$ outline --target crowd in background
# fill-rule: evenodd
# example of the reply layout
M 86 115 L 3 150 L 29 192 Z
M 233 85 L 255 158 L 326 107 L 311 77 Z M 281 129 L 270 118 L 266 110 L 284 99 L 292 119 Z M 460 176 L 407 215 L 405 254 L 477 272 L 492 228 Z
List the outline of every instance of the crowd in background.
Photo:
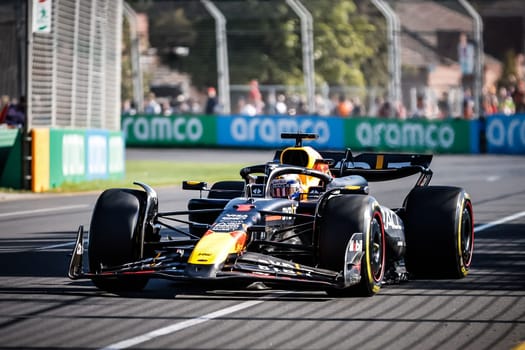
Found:
M 315 94 L 315 111 L 311 114 L 307 108 L 306 98 L 304 94 L 279 92 L 274 89 L 267 89 L 263 95 L 256 80 L 252 80 L 249 84 L 249 88 L 247 92 L 232 94 L 235 98 L 232 106 L 231 113 L 249 116 L 262 115 L 307 115 L 353 117 L 368 117 L 406 119 L 443 119 L 454 118 L 471 119 L 476 118 L 474 97 L 471 88 L 454 89 L 454 96 L 451 96 L 451 90 L 442 91 L 439 97 L 434 97 L 424 93 L 417 93 L 409 108 L 401 102 L 397 101 L 393 103 L 384 97 L 376 96 L 372 98 L 368 96 L 349 95 L 345 93 L 321 94 Z M 201 98 L 192 98 L 182 94 L 173 98 L 165 97 L 156 97 L 154 93 L 148 93 L 143 109 L 145 114 L 170 116 L 176 114 L 222 114 L 224 109 L 219 105 L 216 88 L 210 87 L 203 93 Z M 525 80 L 519 80 L 514 85 L 497 87 L 493 85 L 484 90 L 479 102 L 481 116 L 496 114 L 512 115 L 525 113 Z M 123 114 L 132 115 L 137 113 L 137 108 L 128 100 L 123 102 Z M 371 99 L 364 104 L 363 99 Z

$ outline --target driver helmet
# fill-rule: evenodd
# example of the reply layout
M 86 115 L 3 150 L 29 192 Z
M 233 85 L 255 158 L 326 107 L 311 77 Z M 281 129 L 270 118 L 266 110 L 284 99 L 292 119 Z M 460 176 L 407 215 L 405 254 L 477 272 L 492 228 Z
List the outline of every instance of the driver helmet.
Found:
M 300 179 L 298 175 L 284 175 L 277 178 L 271 181 L 270 188 L 270 193 L 273 198 L 278 198 L 299 199 L 300 194 L 302 191 L 302 187 Z

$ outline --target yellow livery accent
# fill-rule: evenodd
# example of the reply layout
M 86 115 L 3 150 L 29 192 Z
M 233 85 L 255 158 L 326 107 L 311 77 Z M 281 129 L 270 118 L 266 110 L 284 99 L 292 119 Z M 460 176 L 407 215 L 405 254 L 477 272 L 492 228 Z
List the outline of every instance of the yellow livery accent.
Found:
M 383 168 L 384 160 L 384 155 L 377 155 L 376 164 L 376 169 L 381 169 Z
M 213 264 L 214 265 L 222 263 L 225 261 L 229 254 L 240 253 L 244 247 L 246 239 L 246 233 L 240 231 L 228 232 L 218 232 L 208 231 L 199 241 L 193 251 L 188 260 L 188 263 L 192 264 L 209 265 Z
M 49 129 L 33 128 L 32 133 L 32 192 L 44 192 L 49 189 L 50 177 L 50 140 Z
M 314 169 L 316 165 L 316 161 L 323 159 L 319 152 L 312 148 L 307 146 L 302 147 L 289 147 L 283 150 L 280 156 L 280 162 L 283 164 L 293 165 L 301 167 L 305 167 L 310 169 Z M 308 188 L 311 186 L 319 186 L 319 179 L 313 176 L 299 175 L 300 178 L 303 185 Z

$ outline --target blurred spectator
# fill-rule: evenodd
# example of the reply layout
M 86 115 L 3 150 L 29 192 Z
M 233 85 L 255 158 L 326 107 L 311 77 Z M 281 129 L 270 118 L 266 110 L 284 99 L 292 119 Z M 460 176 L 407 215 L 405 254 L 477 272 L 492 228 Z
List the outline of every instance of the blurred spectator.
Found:
M 364 107 L 361 103 L 361 102 L 360 98 L 356 96 L 350 101 L 353 106 L 351 113 L 352 116 L 362 116 L 364 113 Z
M 125 115 L 131 116 L 136 115 L 137 111 L 134 104 L 131 100 L 127 99 L 123 102 L 122 110 L 122 114 Z
M 416 99 L 416 103 L 415 107 L 413 111 L 411 111 L 411 118 L 420 119 L 426 118 L 428 117 L 426 109 L 426 105 L 425 100 L 423 95 L 418 95 Z
M 267 96 L 267 100 L 265 113 L 268 115 L 273 115 L 277 114 L 276 109 L 276 104 L 277 100 L 274 89 L 271 89 L 268 94 Z
M 340 95 L 339 98 L 336 108 L 337 115 L 341 117 L 347 117 L 351 114 L 353 107 L 350 101 L 344 95 Z
M 482 103 L 483 107 L 483 111 L 485 115 L 489 115 L 498 113 L 499 112 L 499 108 L 498 97 L 496 94 L 496 87 L 492 84 L 487 90 L 483 97 Z
M 317 115 L 322 116 L 326 116 L 330 115 L 330 111 L 331 109 L 330 104 L 330 100 L 323 98 L 320 94 L 316 94 L 315 97 L 315 108 Z
M 22 96 L 19 102 L 10 104 L 7 111 L 5 118 L 5 122 L 9 127 L 14 128 L 21 128 L 25 124 L 26 112 L 26 101 L 25 96 Z
M 169 100 L 164 100 L 161 105 L 161 111 L 162 115 L 167 116 L 168 116 L 172 115 L 174 111 L 170 104 Z
M 193 114 L 197 114 L 202 113 L 203 110 L 202 107 L 199 102 L 195 99 L 190 97 L 187 101 L 188 104 L 190 109 L 189 112 Z
M 241 115 L 250 116 L 255 116 L 257 113 L 256 109 L 254 105 L 246 101 L 245 97 L 240 97 L 238 101 L 238 108 L 239 112 Z
M 438 109 L 438 118 L 441 119 L 446 119 L 450 117 L 451 115 L 451 109 L 449 101 L 449 95 L 447 91 L 443 91 L 441 98 L 439 99 L 437 103 Z
M 2 124 L 5 122 L 6 114 L 7 116 L 7 111 L 9 107 L 10 101 L 10 99 L 8 95 L 4 95 L 1 97 L 0 104 L 0 124 Z
M 510 115 L 515 113 L 515 107 L 514 102 L 512 98 L 505 87 L 501 87 L 499 90 L 499 102 L 498 111 L 506 115 Z
M 390 118 L 392 115 L 393 117 L 394 112 L 392 108 L 392 104 L 388 101 L 383 101 L 383 102 L 381 106 L 378 111 L 377 116 L 381 118 Z
M 296 107 L 296 114 L 299 115 L 304 115 L 308 114 L 308 110 L 306 100 L 307 99 L 303 96 L 296 95 L 295 97 Z
M 474 115 L 474 100 L 472 96 L 472 92 L 471 92 L 470 88 L 466 88 L 464 92 L 464 94 L 462 104 L 462 114 L 463 118 L 468 119 L 472 119 Z
M 156 97 L 154 93 L 150 92 L 147 96 L 147 100 L 146 100 L 144 109 L 144 113 L 150 115 L 157 115 L 162 113 L 161 105 L 156 101 Z
M 370 116 L 374 117 L 379 116 L 381 108 L 382 108 L 384 101 L 381 97 L 378 96 L 374 98 L 374 102 L 371 107 L 369 113 Z
M 277 96 L 277 100 L 275 104 L 275 110 L 276 114 L 283 115 L 287 113 L 288 108 L 286 104 L 286 98 L 284 94 L 280 94 Z
M 250 88 L 248 96 L 248 103 L 254 106 L 256 110 L 256 114 L 262 114 L 264 107 L 264 103 L 262 99 L 262 95 L 259 89 L 259 85 L 257 80 L 254 79 L 250 81 Z
M 513 100 L 515 107 L 515 113 L 520 114 L 525 113 L 525 81 L 523 80 L 519 80 L 521 81 L 518 81 L 517 85 L 512 95 Z
M 395 105 L 396 111 L 395 109 L 396 117 L 396 118 L 401 119 L 403 120 L 407 118 L 407 111 L 404 105 L 401 101 L 396 101 Z
M 217 105 L 218 103 L 216 89 L 213 87 L 209 87 L 207 90 L 207 99 L 204 113 L 209 115 L 217 113 L 216 112 Z

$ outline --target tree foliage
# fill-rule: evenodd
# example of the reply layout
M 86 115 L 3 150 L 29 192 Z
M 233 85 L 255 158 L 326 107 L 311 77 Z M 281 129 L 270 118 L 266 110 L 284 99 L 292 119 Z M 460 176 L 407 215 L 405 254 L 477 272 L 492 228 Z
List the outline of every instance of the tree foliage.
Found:
M 303 85 L 303 75 L 300 20 L 284 0 L 221 0 L 213 2 L 227 18 L 227 37 L 230 84 L 245 84 L 254 77 L 264 84 Z M 329 85 L 350 86 L 364 86 L 386 83 L 386 58 L 384 25 L 381 17 L 370 16 L 370 5 L 356 6 L 355 1 L 321 0 L 302 0 L 303 5 L 312 13 L 314 25 L 314 62 L 317 84 L 325 83 Z M 149 33 L 151 45 L 157 49 L 163 61 L 173 68 L 190 74 L 193 84 L 199 87 L 215 84 L 217 80 L 215 22 L 205 9 L 200 1 L 188 1 L 156 2 L 151 0 L 130 2 L 139 11 L 146 11 L 149 17 Z M 176 54 L 172 48 L 182 46 L 189 48 L 189 55 L 184 57 Z

